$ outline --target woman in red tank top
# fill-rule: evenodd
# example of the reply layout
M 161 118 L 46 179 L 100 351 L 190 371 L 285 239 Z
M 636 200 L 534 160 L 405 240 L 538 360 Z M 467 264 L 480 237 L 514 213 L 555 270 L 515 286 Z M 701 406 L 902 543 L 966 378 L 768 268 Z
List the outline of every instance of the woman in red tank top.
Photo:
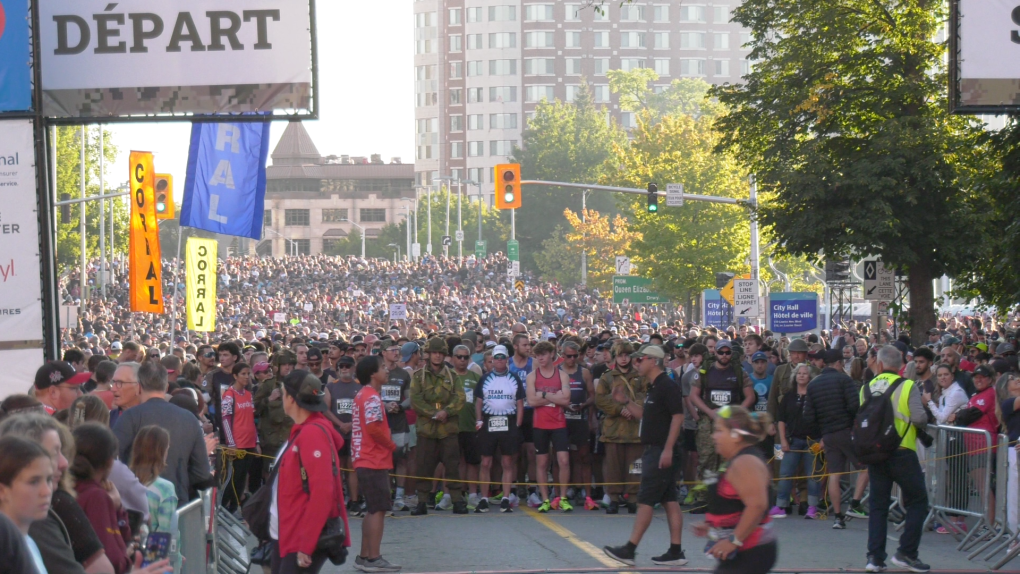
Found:
M 771 421 L 767 413 L 751 412 L 739 406 L 724 406 L 715 412 L 713 440 L 718 454 L 727 461 L 726 469 L 715 484 L 709 484 L 709 496 L 705 522 L 694 526 L 696 535 L 709 538 L 705 553 L 719 560 L 715 572 L 722 574 L 764 574 L 770 571 L 777 559 L 777 545 L 768 516 L 771 481 L 770 472 L 757 445 L 766 435 Z
M 559 508 L 566 512 L 572 511 L 572 506 L 564 495 L 566 486 L 569 482 L 570 464 L 569 455 L 569 440 L 564 409 L 570 405 L 570 387 L 568 375 L 554 365 L 555 347 L 546 340 L 535 345 L 532 352 L 537 365 L 533 372 L 528 375 L 526 382 L 528 403 L 534 408 L 533 423 L 533 436 L 536 453 L 536 473 L 542 502 L 537 510 L 544 513 L 552 509 L 547 481 L 547 474 L 550 443 L 556 454 L 559 471 L 558 482 L 561 486 Z

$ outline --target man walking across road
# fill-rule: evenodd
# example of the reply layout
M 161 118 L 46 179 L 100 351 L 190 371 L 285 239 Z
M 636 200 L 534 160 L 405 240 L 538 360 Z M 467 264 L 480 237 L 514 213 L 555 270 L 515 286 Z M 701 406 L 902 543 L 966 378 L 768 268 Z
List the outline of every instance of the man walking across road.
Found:
M 640 437 L 645 450 L 641 458 L 641 472 L 637 514 L 630 539 L 624 546 L 603 548 L 606 555 L 633 567 L 637 547 L 651 523 L 654 505 L 662 504 L 666 511 L 670 537 L 670 547 L 666 553 L 652 558 L 652 562 L 657 565 L 682 566 L 687 563 L 681 544 L 683 520 L 678 500 L 677 482 L 681 466 L 681 456 L 679 439 L 683 423 L 683 399 L 680 385 L 664 372 L 665 353 L 660 346 L 646 345 L 630 356 L 639 375 L 650 384 L 643 406 L 632 406 L 636 416 L 641 419 Z

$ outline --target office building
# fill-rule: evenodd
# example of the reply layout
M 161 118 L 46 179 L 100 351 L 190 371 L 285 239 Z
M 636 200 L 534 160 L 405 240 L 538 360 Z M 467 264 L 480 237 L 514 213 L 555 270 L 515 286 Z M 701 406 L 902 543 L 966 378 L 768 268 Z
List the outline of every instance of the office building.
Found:
M 575 0 L 418 0 L 413 3 L 415 26 L 415 183 L 432 186 L 440 176 L 483 183 L 483 193 L 492 194 L 492 167 L 505 161 L 514 146 L 520 144 L 527 121 L 541 100 L 572 101 L 585 78 L 597 105 L 602 106 L 625 128 L 636 125 L 632 114 L 620 111 L 618 95 L 611 94 L 606 72 L 615 69 L 653 68 L 660 77 L 655 86 L 667 86 L 676 78 L 697 77 L 714 84 L 739 82 L 748 69 L 746 44 L 750 35 L 738 24 L 729 22 L 732 10 L 741 0 L 637 0 L 621 6 L 619 0 L 605 0 L 603 15 Z

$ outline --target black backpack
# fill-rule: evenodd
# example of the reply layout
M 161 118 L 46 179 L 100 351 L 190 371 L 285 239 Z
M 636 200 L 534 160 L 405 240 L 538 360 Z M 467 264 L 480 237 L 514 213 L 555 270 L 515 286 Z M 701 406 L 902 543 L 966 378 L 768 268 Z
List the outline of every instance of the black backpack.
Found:
M 899 376 L 896 381 L 881 395 L 874 395 L 866 386 L 866 398 L 856 414 L 851 435 L 854 452 L 861 464 L 877 464 L 888 460 L 899 447 L 906 432 L 902 435 L 896 430 L 894 406 L 890 400 L 897 388 L 906 380 Z

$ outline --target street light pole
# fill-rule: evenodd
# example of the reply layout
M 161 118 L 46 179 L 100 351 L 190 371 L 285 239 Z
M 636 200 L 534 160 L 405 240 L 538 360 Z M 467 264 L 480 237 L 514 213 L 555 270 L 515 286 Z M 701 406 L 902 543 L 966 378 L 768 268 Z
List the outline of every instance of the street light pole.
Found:
M 430 256 L 432 253 L 432 237 L 431 233 L 432 229 L 431 202 L 431 193 L 432 185 L 426 187 L 427 197 L 427 240 L 426 251 Z
M 458 188 L 457 215 L 458 213 L 458 234 L 460 238 L 458 241 L 458 258 L 461 264 L 463 263 L 463 232 L 462 209 L 462 184 L 459 180 L 457 184 Z
M 79 223 L 80 245 L 80 274 L 79 278 L 80 298 L 82 309 L 84 309 L 87 293 L 86 250 L 86 217 L 85 213 L 86 205 L 84 200 L 79 207 L 80 211 Z M 86 197 L 86 128 L 84 125 L 80 127 L 80 141 L 81 145 L 80 156 L 80 194 L 83 201 Z
M 100 198 L 99 203 L 99 254 L 100 258 L 99 279 L 99 285 L 102 297 L 105 301 L 106 295 L 106 273 L 107 265 L 105 243 L 105 199 Z M 103 128 L 100 124 L 99 129 L 100 154 L 99 152 L 99 196 L 105 195 L 105 172 L 104 158 L 105 144 Z

